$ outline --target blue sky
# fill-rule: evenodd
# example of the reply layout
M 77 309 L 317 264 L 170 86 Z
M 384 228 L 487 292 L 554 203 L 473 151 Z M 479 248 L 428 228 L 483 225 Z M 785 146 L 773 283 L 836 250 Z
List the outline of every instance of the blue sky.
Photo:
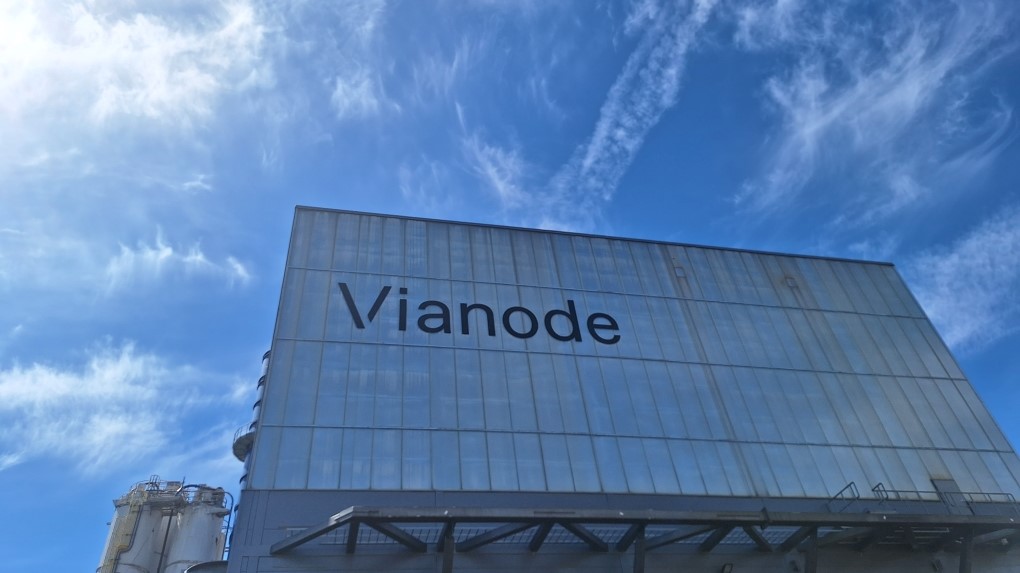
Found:
M 235 487 L 241 465 L 229 454 L 233 429 L 247 422 L 262 354 L 270 342 L 294 204 L 560 229 L 691 243 L 890 261 L 897 265 L 1014 444 L 1020 443 L 1020 390 L 1020 141 L 1016 109 L 1020 101 L 1019 5 L 1011 1 L 636 1 L 471 0 L 336 2 L 199 1 L 5 1 L 0 1 L 0 491 L 4 492 L 0 550 L 12 571 L 83 571 L 97 566 L 112 509 L 111 500 L 151 474 Z

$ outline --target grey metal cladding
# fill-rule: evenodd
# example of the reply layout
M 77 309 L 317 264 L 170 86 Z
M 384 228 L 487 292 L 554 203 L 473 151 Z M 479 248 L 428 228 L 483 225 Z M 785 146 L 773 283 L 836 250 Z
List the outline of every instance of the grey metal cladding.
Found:
M 743 251 L 313 209 L 297 209 L 273 345 L 272 358 L 249 486 L 258 489 L 307 489 L 585 492 L 800 497 L 828 497 L 852 480 L 867 488 L 881 481 L 887 489 L 930 490 L 930 478 L 954 478 L 963 490 L 1020 493 L 1018 459 L 895 270 L 886 264 Z

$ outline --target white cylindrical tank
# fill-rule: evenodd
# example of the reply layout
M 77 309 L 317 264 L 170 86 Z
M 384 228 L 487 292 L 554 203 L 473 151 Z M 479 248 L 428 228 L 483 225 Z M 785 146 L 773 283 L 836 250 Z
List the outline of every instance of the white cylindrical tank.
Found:
M 223 527 L 223 518 L 230 511 L 222 506 L 223 490 L 200 489 L 188 505 L 182 506 L 175 517 L 173 542 L 168 552 L 163 573 L 182 573 L 190 567 L 199 563 L 218 560 L 222 557 L 225 538 Z
M 182 482 L 160 481 L 157 475 L 148 481 L 137 484 L 125 495 L 114 501 L 115 512 L 97 573 L 181 573 L 194 564 L 222 559 L 225 541 L 223 519 L 231 510 L 224 506 L 225 490 L 201 485 L 183 486 Z
M 138 484 L 129 493 L 115 501 L 115 511 L 108 539 L 101 563 L 97 569 L 98 573 L 155 573 L 156 563 L 153 556 L 158 556 L 163 537 L 165 524 L 163 508 L 166 500 L 164 496 L 157 495 L 153 500 L 152 491 L 146 489 L 146 484 Z

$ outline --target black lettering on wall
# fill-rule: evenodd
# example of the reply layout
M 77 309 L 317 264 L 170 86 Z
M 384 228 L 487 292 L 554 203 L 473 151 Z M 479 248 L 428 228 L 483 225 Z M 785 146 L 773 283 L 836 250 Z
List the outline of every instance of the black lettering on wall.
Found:
M 441 312 L 435 313 L 427 313 L 420 316 L 417 323 L 419 328 L 426 333 L 436 333 L 443 332 L 448 334 L 451 333 L 450 316 L 450 310 L 448 306 L 441 302 L 433 300 L 429 300 L 420 304 L 418 310 L 425 310 L 430 306 L 439 308 Z M 437 319 L 441 321 L 439 325 L 433 326 L 428 326 L 428 321 Z
M 365 326 L 347 283 L 341 282 L 338 284 L 355 326 L 360 329 L 364 329 Z M 369 323 L 374 319 L 391 289 L 391 286 L 384 286 L 371 307 L 367 316 Z
M 568 311 L 556 309 L 547 312 L 544 318 L 545 327 L 550 336 L 560 341 L 567 341 L 572 340 L 580 342 L 582 339 L 574 301 L 568 298 L 567 303 Z M 568 334 L 560 334 L 553 328 L 553 317 L 560 316 L 566 317 L 570 326 L 570 330 Z
M 610 315 L 603 313 L 593 313 L 588 317 L 587 322 L 588 331 L 595 340 L 605 344 L 616 344 L 620 339 L 620 335 L 616 334 L 606 339 L 596 331 L 600 330 L 619 331 L 619 327 L 617 321 Z M 605 319 L 605 323 L 597 323 L 597 319 Z
M 539 325 L 537 318 L 534 313 L 525 307 L 515 306 L 507 309 L 503 314 L 502 319 L 503 325 L 507 332 L 517 338 L 521 338 L 525 339 L 534 336 L 538 329 Z M 513 328 L 510 317 L 515 313 L 520 313 L 526 316 L 530 324 L 525 332 L 519 332 Z
M 460 303 L 461 323 L 461 334 L 465 335 L 469 334 L 469 312 L 473 310 L 481 310 L 486 314 L 488 336 L 495 336 L 495 329 L 494 314 L 491 308 L 484 304 L 478 303 L 472 304 Z

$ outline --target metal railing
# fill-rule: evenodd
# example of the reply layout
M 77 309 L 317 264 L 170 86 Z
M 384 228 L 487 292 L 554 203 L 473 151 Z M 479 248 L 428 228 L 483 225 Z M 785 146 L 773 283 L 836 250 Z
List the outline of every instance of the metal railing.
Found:
M 829 499 L 826 504 L 827 508 L 830 512 L 839 513 L 844 511 L 857 500 L 860 499 L 860 493 L 855 483 L 851 481 L 838 492 Z M 833 510 L 833 503 L 841 500 L 844 504 L 837 509 Z

